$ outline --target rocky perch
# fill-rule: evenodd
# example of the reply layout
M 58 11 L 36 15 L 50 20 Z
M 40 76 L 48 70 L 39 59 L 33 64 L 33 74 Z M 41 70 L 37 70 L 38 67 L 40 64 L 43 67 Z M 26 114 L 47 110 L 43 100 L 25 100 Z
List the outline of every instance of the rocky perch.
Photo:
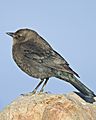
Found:
M 0 120 L 96 120 L 96 106 L 95 102 L 92 104 L 85 101 L 80 97 L 76 94 L 75 93 L 71 93 L 64 95 L 63 94 L 59 95 L 43 93 L 39 93 L 35 94 L 26 96 L 21 96 L 14 101 L 3 110 L 0 113 Z

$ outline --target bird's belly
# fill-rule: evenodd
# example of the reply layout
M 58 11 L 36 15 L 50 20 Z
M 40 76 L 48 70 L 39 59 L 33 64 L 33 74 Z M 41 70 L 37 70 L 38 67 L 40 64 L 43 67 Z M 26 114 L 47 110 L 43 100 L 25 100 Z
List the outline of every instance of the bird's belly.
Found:
M 17 58 L 16 56 L 12 58 L 14 58 L 14 60 L 19 67 L 19 68 L 30 76 L 37 78 L 43 79 L 48 78 L 54 76 L 54 75 L 51 68 L 45 67 L 41 64 L 36 62 L 37 61 L 31 60 L 31 61 L 20 57 L 19 59 L 17 55 Z

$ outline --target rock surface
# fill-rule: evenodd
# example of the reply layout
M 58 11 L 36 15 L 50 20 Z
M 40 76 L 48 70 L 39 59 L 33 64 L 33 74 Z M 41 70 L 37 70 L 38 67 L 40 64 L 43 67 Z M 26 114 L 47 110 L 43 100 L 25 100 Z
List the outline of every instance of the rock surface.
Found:
M 96 104 L 91 104 L 86 102 L 76 94 L 75 93 L 71 93 L 64 95 L 56 95 L 44 93 L 36 93 L 38 94 L 31 95 L 31 94 L 27 96 L 21 96 L 14 101 L 3 110 L 0 114 L 0 120 L 96 120 Z

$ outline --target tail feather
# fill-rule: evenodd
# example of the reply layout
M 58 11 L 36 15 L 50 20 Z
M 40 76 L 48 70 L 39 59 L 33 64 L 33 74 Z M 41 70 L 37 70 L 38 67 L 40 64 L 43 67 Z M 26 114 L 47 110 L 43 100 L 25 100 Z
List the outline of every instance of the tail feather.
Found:
M 93 91 L 92 91 L 81 82 L 73 75 L 66 72 L 58 72 L 58 75 L 56 77 L 66 81 L 73 85 L 73 86 L 83 94 L 87 96 L 93 97 L 96 96 Z

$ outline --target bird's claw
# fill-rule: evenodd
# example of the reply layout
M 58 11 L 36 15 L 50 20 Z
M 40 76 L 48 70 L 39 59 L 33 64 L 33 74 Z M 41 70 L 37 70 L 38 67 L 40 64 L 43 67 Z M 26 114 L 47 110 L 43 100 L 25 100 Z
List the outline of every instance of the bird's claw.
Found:
M 36 93 L 35 89 L 34 91 L 28 93 L 22 94 L 20 95 L 25 96 L 31 96 L 35 94 Z

